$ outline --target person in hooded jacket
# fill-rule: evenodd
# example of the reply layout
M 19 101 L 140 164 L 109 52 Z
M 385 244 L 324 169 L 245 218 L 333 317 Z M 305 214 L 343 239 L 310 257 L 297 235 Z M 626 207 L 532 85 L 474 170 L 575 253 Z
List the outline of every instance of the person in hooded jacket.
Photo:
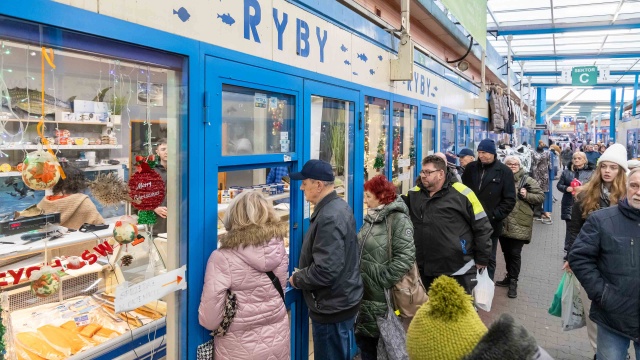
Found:
M 212 253 L 207 265 L 199 310 L 199 323 L 208 330 L 215 330 L 220 326 L 224 316 L 227 291 L 234 293 L 237 299 L 237 312 L 226 334 L 215 336 L 215 360 L 263 359 L 268 360 L 290 360 L 290 330 L 285 303 L 268 272 L 272 272 L 280 283 L 281 289 L 285 289 L 288 275 L 288 255 L 285 249 L 283 238 L 288 235 L 288 222 L 279 220 L 270 202 L 257 192 L 243 192 L 234 199 L 224 217 L 223 222 L 227 232 L 219 241 L 219 248 Z
M 508 298 L 517 298 L 517 284 L 521 267 L 521 256 L 523 245 L 531 242 L 533 227 L 533 206 L 543 202 L 544 200 L 544 193 L 535 180 L 527 175 L 522 168 L 519 158 L 515 156 L 507 156 L 504 163 L 513 171 L 518 197 L 515 208 L 503 222 L 503 231 L 499 238 L 500 244 L 504 255 L 507 271 L 505 278 L 501 281 L 495 281 L 496 286 L 508 287 Z
M 538 146 L 532 154 L 532 165 L 531 169 L 532 177 L 538 182 L 545 193 L 545 203 L 537 206 L 534 210 L 534 217 L 536 220 L 540 220 L 545 224 L 551 225 L 552 223 L 550 211 L 551 209 L 551 199 L 552 195 L 549 190 L 551 161 L 551 154 L 548 150 L 548 146 L 543 141 L 539 141 Z
M 573 152 L 570 147 L 569 145 L 565 145 L 562 151 L 561 152 L 561 158 L 562 162 L 563 170 L 571 169 L 571 167 Z
M 598 325 L 597 336 L 597 359 L 626 360 L 630 341 L 634 344 L 636 359 L 640 359 L 640 278 L 637 273 L 640 262 L 640 252 L 635 244 L 640 245 L 638 226 L 640 222 L 640 169 L 635 169 L 630 172 L 627 183 L 626 196 L 615 205 L 595 212 L 588 217 L 569 254 L 569 262 L 575 275 L 592 301 L 588 317 Z
M 574 153 L 569 164 L 569 169 L 564 170 L 557 184 L 557 189 L 563 193 L 563 196 L 561 202 L 561 219 L 565 221 L 566 226 L 565 233 L 565 244 L 567 244 L 569 240 L 569 224 L 571 220 L 572 213 L 572 209 L 574 202 L 574 194 L 579 190 L 571 185 L 575 178 L 584 186 L 590 179 L 595 169 L 589 164 L 585 153 L 579 151 Z
M 505 165 L 497 159 L 497 152 L 495 142 L 490 139 L 485 139 L 480 142 L 477 150 L 478 156 L 478 160 L 468 164 L 462 176 L 462 183 L 471 189 L 476 195 L 485 210 L 493 230 L 491 237 L 492 252 L 488 268 L 489 275 L 493 280 L 496 264 L 496 256 L 498 240 L 502 230 L 502 222 L 511 212 L 514 208 L 516 201 L 515 185 L 512 171 Z
M 364 286 L 364 291 L 355 331 L 356 342 L 361 351 L 361 360 L 377 360 L 377 346 L 380 335 L 376 319 L 383 316 L 387 313 L 387 306 L 385 296 L 385 290 L 394 286 L 411 268 L 415 261 L 415 247 L 413 239 L 413 225 L 408 215 L 408 210 L 402 198 L 396 194 L 396 187 L 382 175 L 377 175 L 364 184 L 365 198 L 368 208 L 368 213 L 364 219 L 364 223 L 358 234 L 358 239 L 361 250 L 360 269 Z M 391 250 L 389 255 L 389 245 Z
M 579 190 L 574 203 L 569 228 L 569 236 L 565 245 L 565 261 L 562 269 L 568 272 L 572 271 L 572 264 L 569 257 L 576 239 L 581 232 L 589 216 L 596 211 L 607 208 L 618 203 L 626 194 L 627 171 L 626 150 L 622 144 L 613 144 L 602 156 L 589 182 Z M 597 353 L 597 327 L 588 316 L 586 322 L 588 336 L 593 350 Z M 580 294 L 585 313 L 588 313 L 591 306 L 591 301 L 587 296 L 579 282 Z

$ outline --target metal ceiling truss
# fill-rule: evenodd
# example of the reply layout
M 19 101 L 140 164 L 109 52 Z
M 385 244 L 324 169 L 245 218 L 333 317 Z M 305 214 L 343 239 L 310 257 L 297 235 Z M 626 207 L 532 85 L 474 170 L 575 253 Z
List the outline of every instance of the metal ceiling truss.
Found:
M 523 35 L 553 34 L 579 32 L 592 31 L 601 31 L 633 29 L 640 29 L 640 22 L 636 22 L 620 24 L 610 24 L 610 22 L 602 23 L 582 26 L 553 26 L 552 24 L 546 25 L 515 26 L 511 27 L 504 27 L 489 29 L 486 31 L 495 32 L 498 36 L 507 35 L 512 35 L 516 36 Z

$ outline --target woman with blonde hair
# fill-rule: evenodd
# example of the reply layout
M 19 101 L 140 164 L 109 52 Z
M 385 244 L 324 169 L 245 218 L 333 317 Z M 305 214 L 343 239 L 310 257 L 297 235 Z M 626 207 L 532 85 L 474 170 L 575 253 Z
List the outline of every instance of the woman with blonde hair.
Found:
M 588 216 L 593 212 L 616 204 L 626 196 L 627 173 L 628 169 L 626 148 L 620 144 L 614 144 L 605 151 L 600 158 L 590 181 L 580 188 L 573 206 L 569 228 L 569 237 L 565 247 L 566 254 L 563 269 L 571 273 L 570 265 L 567 261 L 567 257 L 576 238 L 585 223 Z M 597 326 L 586 315 L 587 328 L 589 339 L 594 352 L 597 350 Z M 580 294 L 584 307 L 585 314 L 589 314 L 591 303 L 581 285 Z
M 578 189 L 575 185 L 574 179 L 577 179 L 581 186 L 585 185 L 590 179 L 594 171 L 593 167 L 588 162 L 586 154 L 578 151 L 573 154 L 571 161 L 568 165 L 568 169 L 564 170 L 557 184 L 557 189 L 563 193 L 561 204 L 561 219 L 565 221 L 566 225 L 565 234 L 565 251 L 567 251 L 567 245 L 569 241 L 569 226 L 572 216 L 572 209 L 574 202 L 574 196 Z
M 282 290 L 286 287 L 288 264 L 288 256 L 285 250 L 283 239 L 288 235 L 288 222 L 279 220 L 270 202 L 263 197 L 261 193 L 249 191 L 239 194 L 230 205 L 223 221 L 227 233 L 219 240 L 218 249 L 211 254 L 207 265 L 199 312 L 199 323 L 209 330 L 218 329 L 225 315 L 225 307 L 228 291 L 236 295 L 237 311 L 226 333 L 215 336 L 215 359 L 250 359 L 281 360 L 290 359 L 290 330 Z

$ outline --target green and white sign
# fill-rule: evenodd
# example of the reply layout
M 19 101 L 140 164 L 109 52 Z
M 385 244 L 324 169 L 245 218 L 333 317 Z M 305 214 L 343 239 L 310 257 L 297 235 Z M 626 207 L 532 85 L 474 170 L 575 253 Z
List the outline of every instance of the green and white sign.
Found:
M 596 66 L 585 66 L 581 67 L 573 67 L 571 72 L 572 86 L 587 86 L 596 85 L 598 76 L 598 70 Z
M 443 4 L 458 20 L 462 25 L 473 37 L 483 49 L 486 49 L 486 39 L 487 23 L 485 14 L 487 13 L 487 0 L 440 0 Z

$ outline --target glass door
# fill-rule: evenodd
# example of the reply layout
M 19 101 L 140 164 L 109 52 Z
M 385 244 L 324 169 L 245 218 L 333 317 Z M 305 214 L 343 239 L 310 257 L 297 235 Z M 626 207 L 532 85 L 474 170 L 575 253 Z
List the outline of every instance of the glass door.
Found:
M 305 114 L 308 114 L 309 123 L 308 146 L 306 159 L 321 159 L 331 164 L 334 172 L 335 178 L 334 186 L 337 193 L 353 208 L 354 204 L 353 172 L 354 166 L 355 116 L 355 110 L 359 95 L 359 92 L 311 81 L 305 81 Z
M 418 144 L 419 144 L 416 154 L 416 165 L 414 168 L 414 177 L 417 179 L 421 166 L 422 159 L 427 156 L 435 153 L 436 149 L 436 133 L 437 109 L 425 106 L 421 106 L 420 116 L 420 120 L 417 128 L 418 134 L 416 135 L 419 140 Z
M 458 114 L 457 128 L 457 132 L 456 141 L 457 145 L 455 149 L 456 154 L 460 152 L 463 148 L 467 148 L 471 142 L 469 134 L 469 117 L 462 114 Z

